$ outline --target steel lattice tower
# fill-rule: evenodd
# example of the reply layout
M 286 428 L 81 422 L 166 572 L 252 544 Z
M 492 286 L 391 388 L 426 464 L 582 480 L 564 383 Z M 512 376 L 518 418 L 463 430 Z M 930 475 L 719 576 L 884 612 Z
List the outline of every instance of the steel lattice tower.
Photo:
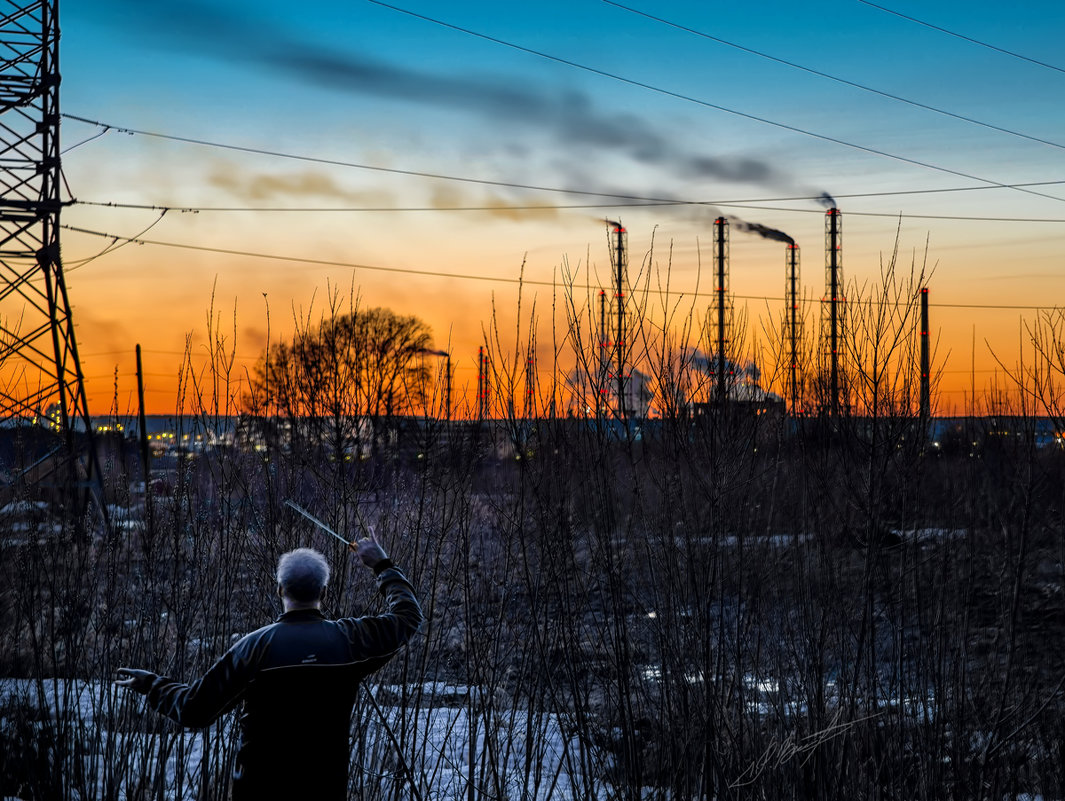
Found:
M 729 294 L 729 227 L 726 217 L 719 217 L 714 220 L 713 238 L 715 273 L 715 304 L 713 310 L 715 340 L 714 344 L 715 356 L 715 396 L 718 407 L 723 409 L 728 398 L 729 390 L 735 378 L 728 352 L 731 346 L 732 322 L 732 306 Z
M 844 379 L 842 366 L 843 358 L 846 300 L 843 294 L 842 263 L 842 220 L 838 208 L 832 207 L 826 213 L 826 283 L 825 296 L 822 301 L 822 336 L 824 341 L 825 355 L 828 361 L 828 395 L 825 402 L 825 409 L 832 416 L 840 415 L 847 403 L 841 398 Z
M 630 345 L 627 341 L 625 298 L 625 285 L 627 278 L 628 251 L 627 246 L 627 232 L 620 222 L 606 221 L 613 235 L 611 243 L 614 269 L 616 310 L 616 324 L 614 341 L 617 401 L 617 416 L 624 420 L 628 415 L 626 404 L 628 355 L 631 349 Z
M 793 414 L 799 414 L 801 410 L 801 385 L 800 364 L 803 333 L 803 320 L 801 307 L 800 264 L 800 250 L 798 245 L 792 243 L 786 246 L 785 257 L 785 304 L 784 339 L 788 347 L 787 397 Z
M 0 419 L 33 417 L 45 423 L 65 437 L 70 471 L 69 490 L 82 483 L 75 456 L 81 450 L 74 433 L 79 420 L 91 438 L 86 398 L 76 344 L 74 326 L 60 256 L 61 169 L 59 139 L 59 39 L 58 0 L 3 0 L 0 4 L 0 248 Z M 94 481 L 90 459 L 88 485 Z

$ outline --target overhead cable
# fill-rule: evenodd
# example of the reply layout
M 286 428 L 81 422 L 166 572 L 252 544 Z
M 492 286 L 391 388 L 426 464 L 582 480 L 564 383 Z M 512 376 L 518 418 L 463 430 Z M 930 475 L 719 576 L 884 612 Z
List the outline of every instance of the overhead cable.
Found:
M 602 0 L 604 3 L 645 18 L 671 27 L 807 73 L 889 99 L 988 129 L 1060 149 L 1065 149 L 1065 144 L 1045 139 L 990 123 L 907 98 L 818 70 L 750 48 L 687 26 L 611 0 Z
M 1064 68 L 1035 59 L 962 34 L 911 16 L 867 0 L 857 0 L 861 3 L 881 11 L 948 35 L 1038 66 L 1059 72 L 1065 73 Z
M 63 112 L 61 116 L 80 122 L 123 133 L 272 157 L 417 177 L 507 188 L 629 201 L 641 202 L 651 205 L 736 206 L 740 203 L 779 202 L 818 200 L 818 196 L 808 195 L 740 201 L 702 201 L 539 185 L 486 179 L 388 167 L 264 149 L 241 145 L 121 126 Z M 1063 198 L 1032 191 L 1028 187 L 1063 185 L 1065 181 L 1059 180 L 1003 183 L 957 173 L 959 176 L 982 182 L 981 186 L 842 194 L 835 195 L 837 199 L 1001 189 L 1022 191 L 1036 196 L 1059 200 Z M 198 208 L 190 206 L 165 206 L 170 210 L 196 212 Z M 254 210 L 234 207 L 209 210 Z M 365 210 L 382 211 L 406 209 L 373 208 Z M 593 204 L 588 208 L 600 208 Z M 99 205 L 120 205 L 112 203 Z M 582 208 L 576 204 L 572 208 Z
M 690 205 L 707 205 L 715 207 L 789 213 L 824 214 L 820 209 L 800 209 L 754 205 L 737 201 L 673 201 L 629 202 L 621 204 L 582 204 L 463 206 L 361 207 L 245 207 L 176 205 L 178 206 L 76 200 L 72 205 L 135 210 L 146 210 L 197 214 L 202 212 L 283 213 L 287 212 L 346 213 L 503 212 L 551 212 L 571 210 L 665 208 Z M 890 218 L 1017 223 L 1065 223 L 1065 218 L 1032 218 L 922 214 L 903 212 L 870 212 L 848 211 L 848 216 L 861 216 Z M 860 197 L 877 196 L 871 193 L 855 196 Z M 972 187 L 987 190 L 993 187 Z M 783 202 L 791 198 L 784 198 L 775 202 Z M 839 198 L 854 197 L 840 194 Z
M 244 257 L 361 270 L 442 278 L 549 287 L 556 289 L 569 286 L 582 287 L 586 285 L 567 281 L 550 281 L 516 277 L 468 274 L 373 265 L 297 256 L 292 256 L 146 239 L 137 237 L 126 237 L 62 223 L 60 227 L 73 232 L 141 245 L 148 245 Z M 1055 308 L 1051 305 L 957 304 L 947 303 L 932 303 L 935 308 L 995 309 L 1000 310 L 1045 310 Z M 717 297 L 717 292 L 684 291 L 661 289 L 648 294 L 684 297 Z M 784 299 L 780 297 L 734 294 L 733 299 L 778 302 Z
M 368 0 L 370 3 L 477 38 L 632 86 L 760 123 L 859 151 L 919 167 L 1005 188 L 1003 183 L 946 167 L 862 145 L 728 107 L 607 71 L 543 52 L 418 13 L 378 0 Z M 1065 203 L 1065 198 L 1024 189 L 1016 189 L 1018 191 Z
M 363 163 L 298 154 L 221 142 L 120 126 L 62 112 L 65 118 L 131 135 L 137 135 L 245 153 L 306 162 L 394 174 L 475 184 L 577 195 L 642 200 L 647 198 L 611 193 L 571 189 L 441 174 L 430 172 L 386 167 Z

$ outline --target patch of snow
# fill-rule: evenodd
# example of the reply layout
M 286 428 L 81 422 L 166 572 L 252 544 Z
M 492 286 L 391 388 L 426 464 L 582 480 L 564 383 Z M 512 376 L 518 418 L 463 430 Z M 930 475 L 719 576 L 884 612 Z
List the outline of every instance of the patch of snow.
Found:
M 403 759 L 426 801 L 465 798 L 470 781 L 479 783 L 485 771 L 482 763 L 490 759 L 497 765 L 506 799 L 521 801 L 571 801 L 588 798 L 583 777 L 571 775 L 573 767 L 590 764 L 603 766 L 608 755 L 582 753 L 580 743 L 563 734 L 558 717 L 509 705 L 487 706 L 488 711 L 471 715 L 470 699 L 498 699 L 497 695 L 476 687 L 430 682 L 420 685 L 379 687 L 374 693 L 382 697 L 422 691 L 422 705 L 414 709 L 385 704 L 364 706 L 359 732 L 367 741 L 366 754 L 394 754 L 395 740 L 405 743 Z M 38 713 L 31 725 L 41 730 L 58 722 L 86 747 L 81 755 L 85 775 L 95 777 L 95 797 L 132 798 L 161 771 L 165 778 L 166 798 L 198 798 L 205 752 L 229 748 L 235 726 L 233 715 L 204 731 L 181 731 L 147 709 L 144 699 L 107 681 L 0 679 L 0 709 L 9 714 L 16 705 Z M 497 796 L 495 786 L 479 788 L 479 797 Z M 463 705 L 439 705 L 431 702 L 462 697 Z M 381 766 L 352 765 L 352 774 Z M 394 782 L 410 781 L 403 772 L 392 772 Z M 10 722 L 0 716 L 0 728 Z M 599 794 L 605 798 L 608 788 L 603 786 Z

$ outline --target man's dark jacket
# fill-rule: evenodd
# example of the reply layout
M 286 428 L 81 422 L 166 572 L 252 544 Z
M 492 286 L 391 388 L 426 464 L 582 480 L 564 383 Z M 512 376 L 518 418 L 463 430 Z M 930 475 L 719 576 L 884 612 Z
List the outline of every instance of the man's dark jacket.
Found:
M 413 589 L 401 571 L 385 560 L 374 567 L 379 587 L 387 602 L 388 612 L 379 616 L 328 620 L 317 608 L 285 612 L 273 623 L 243 637 L 197 681 L 189 685 L 161 676 L 155 678 L 147 695 L 149 704 L 158 712 L 189 728 L 204 728 L 242 701 L 238 722 L 240 733 L 233 776 L 232 795 L 233 801 L 306 798 L 321 801 L 347 798 L 351 711 L 361 679 L 383 666 L 418 629 L 423 617 Z

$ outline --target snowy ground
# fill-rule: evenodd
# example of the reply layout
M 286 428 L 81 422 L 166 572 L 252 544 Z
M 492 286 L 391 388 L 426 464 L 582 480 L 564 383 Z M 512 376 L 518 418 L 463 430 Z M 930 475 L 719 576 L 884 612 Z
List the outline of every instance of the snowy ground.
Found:
M 575 743 L 563 737 L 555 716 L 535 716 L 519 709 L 496 710 L 492 716 L 469 713 L 481 707 L 473 689 L 451 685 L 431 684 L 418 688 L 378 687 L 374 691 L 383 701 L 366 705 L 365 736 L 377 765 L 353 765 L 353 771 L 363 771 L 374 780 L 384 778 L 417 785 L 417 797 L 430 801 L 467 798 L 471 781 L 478 797 L 563 801 L 588 797 L 587 787 L 574 779 L 582 760 Z M 95 777 L 95 797 L 129 798 L 164 775 L 168 799 L 196 798 L 205 754 L 218 753 L 230 742 L 232 719 L 203 732 L 182 732 L 147 711 L 141 698 L 108 683 L 53 680 L 0 679 L 0 730 L 12 727 L 15 714 L 34 721 L 34 727 L 63 726 L 86 747 L 79 757 L 87 775 Z M 418 695 L 420 707 L 403 709 L 388 703 L 401 695 Z M 403 759 L 397 759 L 396 742 L 403 743 Z

